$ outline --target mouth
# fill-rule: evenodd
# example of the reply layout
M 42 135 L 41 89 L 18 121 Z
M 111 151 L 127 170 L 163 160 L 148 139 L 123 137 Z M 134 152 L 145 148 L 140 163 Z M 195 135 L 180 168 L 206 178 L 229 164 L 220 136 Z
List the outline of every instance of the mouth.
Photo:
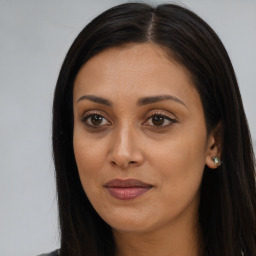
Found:
M 110 195 L 117 199 L 122 200 L 129 200 L 134 199 L 142 195 L 150 190 L 153 186 L 149 184 L 143 182 L 139 180 L 133 179 L 129 179 L 123 180 L 119 179 L 115 179 L 106 183 L 104 186 L 106 188 Z

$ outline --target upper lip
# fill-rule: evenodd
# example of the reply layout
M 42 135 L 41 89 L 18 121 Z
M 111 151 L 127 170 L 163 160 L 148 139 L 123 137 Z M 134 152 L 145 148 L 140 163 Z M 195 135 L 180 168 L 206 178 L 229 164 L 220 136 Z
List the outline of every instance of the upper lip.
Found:
M 126 180 L 120 179 L 113 179 L 104 184 L 105 187 L 110 187 L 125 188 L 138 187 L 142 187 L 146 188 L 149 187 L 153 187 L 152 185 L 141 181 L 136 179 L 124 179 Z

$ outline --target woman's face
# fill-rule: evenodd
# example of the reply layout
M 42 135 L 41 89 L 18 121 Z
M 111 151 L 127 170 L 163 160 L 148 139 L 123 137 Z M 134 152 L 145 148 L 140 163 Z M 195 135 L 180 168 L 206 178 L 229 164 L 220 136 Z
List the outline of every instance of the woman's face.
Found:
M 138 232 L 151 231 L 172 225 L 181 220 L 197 218 L 200 186 L 205 165 L 214 168 L 212 158 L 214 154 L 214 136 L 207 133 L 203 110 L 199 95 L 192 83 L 186 69 L 166 55 L 163 49 L 154 44 L 148 43 L 130 45 L 122 48 L 113 48 L 105 50 L 89 60 L 80 70 L 75 80 L 73 101 L 74 115 L 74 125 L 73 144 L 76 161 L 82 185 L 86 194 L 96 211 L 114 230 Z

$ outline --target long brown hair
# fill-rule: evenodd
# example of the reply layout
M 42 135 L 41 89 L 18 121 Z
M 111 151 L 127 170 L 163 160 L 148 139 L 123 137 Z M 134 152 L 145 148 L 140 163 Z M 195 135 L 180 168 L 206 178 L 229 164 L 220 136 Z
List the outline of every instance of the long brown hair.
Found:
M 216 171 L 210 171 L 205 167 L 202 183 L 199 216 L 204 239 L 204 256 L 249 256 L 256 255 L 256 203 L 255 160 L 249 130 L 235 74 L 229 57 L 222 43 L 214 31 L 200 18 L 196 14 L 185 8 L 172 4 L 165 4 L 154 7 L 144 3 L 127 3 L 111 8 L 97 17 L 86 26 L 77 37 L 68 52 L 61 69 L 55 91 L 53 109 L 53 150 L 56 174 L 61 242 L 61 255 L 66 256 L 76 255 L 103 256 L 115 254 L 115 244 L 112 234 L 111 227 L 100 218 L 88 200 L 81 185 L 74 156 L 72 140 L 73 136 L 73 115 L 72 104 L 73 82 L 82 65 L 96 54 L 107 48 L 120 46 L 127 43 L 141 43 L 150 41 L 163 47 L 181 64 L 189 70 L 202 101 L 208 131 L 211 131 L 220 121 L 223 127 L 222 164 Z

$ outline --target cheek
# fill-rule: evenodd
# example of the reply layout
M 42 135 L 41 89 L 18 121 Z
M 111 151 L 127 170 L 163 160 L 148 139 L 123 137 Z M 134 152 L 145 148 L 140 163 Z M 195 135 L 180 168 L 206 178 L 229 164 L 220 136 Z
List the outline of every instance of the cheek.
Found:
M 206 135 L 205 131 L 197 132 L 186 131 L 185 129 L 180 131 L 180 133 L 175 133 L 175 136 L 161 143 L 155 150 L 151 152 L 152 158 L 154 158 L 154 169 L 158 170 L 161 174 L 161 184 L 168 184 L 168 186 L 162 186 L 165 190 L 174 195 L 174 198 L 183 196 L 196 194 L 200 187 L 205 164 L 206 152 Z
M 85 136 L 74 133 L 73 144 L 75 157 L 76 161 L 81 182 L 84 188 L 84 190 L 93 189 L 96 187 L 93 184 L 101 182 L 100 181 L 101 176 L 100 173 L 104 164 L 105 158 L 105 153 L 104 149 L 103 144 L 98 141 L 88 137 L 89 136 Z
M 158 206 L 159 211 L 163 212 L 166 216 L 181 216 L 185 212 L 196 212 L 200 198 L 199 192 L 204 168 L 204 163 L 203 159 L 204 151 L 197 152 L 187 146 L 191 143 L 187 140 L 184 148 L 184 144 L 179 141 L 179 143 L 172 142 L 172 146 L 161 145 L 167 149 L 161 154 L 160 151 L 154 156 L 156 160 L 155 168 L 161 173 L 160 177 L 160 184 L 159 188 L 161 192 L 162 199 Z

